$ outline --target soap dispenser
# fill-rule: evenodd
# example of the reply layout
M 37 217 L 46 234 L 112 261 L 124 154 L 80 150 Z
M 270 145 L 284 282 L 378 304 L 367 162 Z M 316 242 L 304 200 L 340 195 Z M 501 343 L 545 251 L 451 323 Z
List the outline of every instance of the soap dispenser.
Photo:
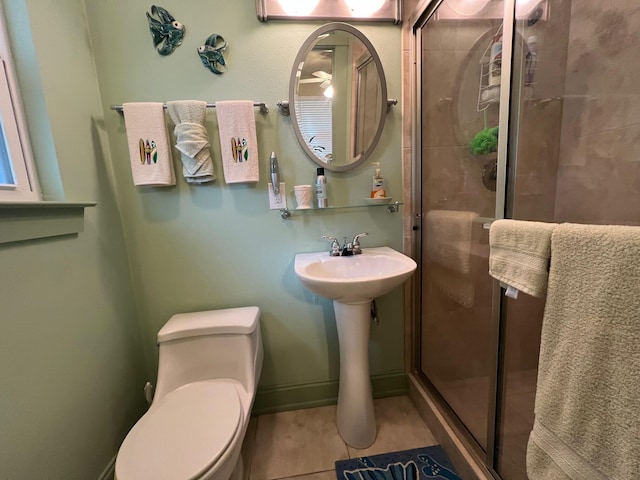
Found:
M 375 167 L 375 172 L 372 179 L 372 187 L 370 195 L 371 198 L 385 198 L 386 194 L 384 187 L 384 179 L 381 171 L 379 162 L 374 162 L 372 163 Z

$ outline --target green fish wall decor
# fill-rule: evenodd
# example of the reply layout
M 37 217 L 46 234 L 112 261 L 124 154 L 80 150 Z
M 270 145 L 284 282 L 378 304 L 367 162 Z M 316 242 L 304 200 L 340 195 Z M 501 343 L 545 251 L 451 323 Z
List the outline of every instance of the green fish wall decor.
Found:
M 185 32 L 185 26 L 176 20 L 168 11 L 161 7 L 153 5 L 151 7 L 151 15 L 148 11 L 146 14 L 153 39 L 153 43 L 159 54 L 165 56 L 171 54 L 177 47 L 181 45 Z M 152 15 L 158 18 L 152 17 Z
M 227 43 L 222 36 L 214 33 L 207 38 L 204 45 L 200 46 L 197 50 L 201 60 L 202 64 L 214 74 L 221 75 L 225 70 L 220 69 L 220 66 L 227 67 L 223 56 L 223 52 L 227 47 Z

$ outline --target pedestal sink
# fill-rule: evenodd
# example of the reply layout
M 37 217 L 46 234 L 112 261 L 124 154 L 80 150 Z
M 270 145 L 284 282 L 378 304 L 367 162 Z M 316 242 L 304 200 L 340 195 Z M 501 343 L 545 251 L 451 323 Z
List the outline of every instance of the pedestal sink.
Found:
M 317 294 L 333 300 L 340 347 L 340 368 L 339 391 L 336 422 L 339 434 L 347 444 L 355 448 L 366 448 L 374 442 L 376 437 L 376 428 L 369 370 L 368 346 L 371 315 L 371 303 L 374 298 L 392 291 L 412 275 L 417 266 L 412 259 L 388 247 L 362 248 L 362 255 L 333 257 L 326 252 L 296 254 L 294 267 L 295 272 L 305 287 Z

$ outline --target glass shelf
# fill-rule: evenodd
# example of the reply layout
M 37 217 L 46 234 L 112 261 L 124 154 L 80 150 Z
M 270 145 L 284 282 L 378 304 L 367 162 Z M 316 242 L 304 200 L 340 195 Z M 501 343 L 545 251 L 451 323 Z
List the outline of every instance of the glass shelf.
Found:
M 306 209 L 280 209 L 281 217 L 286 220 L 291 218 L 292 214 L 297 214 L 316 213 L 326 211 L 347 210 L 351 210 L 359 208 L 375 208 L 386 207 L 388 213 L 395 213 L 399 211 L 399 207 L 404 203 L 395 201 L 391 203 L 369 204 L 348 205 L 340 206 L 330 206 L 323 208 L 314 207 Z

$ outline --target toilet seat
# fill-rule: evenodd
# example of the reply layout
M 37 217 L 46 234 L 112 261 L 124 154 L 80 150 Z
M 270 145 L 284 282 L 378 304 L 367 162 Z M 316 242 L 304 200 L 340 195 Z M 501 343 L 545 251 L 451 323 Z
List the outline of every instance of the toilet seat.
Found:
M 214 463 L 222 456 L 229 446 L 242 422 L 241 404 L 236 390 L 232 384 L 213 380 L 188 384 L 168 394 L 150 408 L 127 435 L 118 454 L 116 462 L 116 477 L 120 480 L 193 480 L 198 478 L 211 468 Z

